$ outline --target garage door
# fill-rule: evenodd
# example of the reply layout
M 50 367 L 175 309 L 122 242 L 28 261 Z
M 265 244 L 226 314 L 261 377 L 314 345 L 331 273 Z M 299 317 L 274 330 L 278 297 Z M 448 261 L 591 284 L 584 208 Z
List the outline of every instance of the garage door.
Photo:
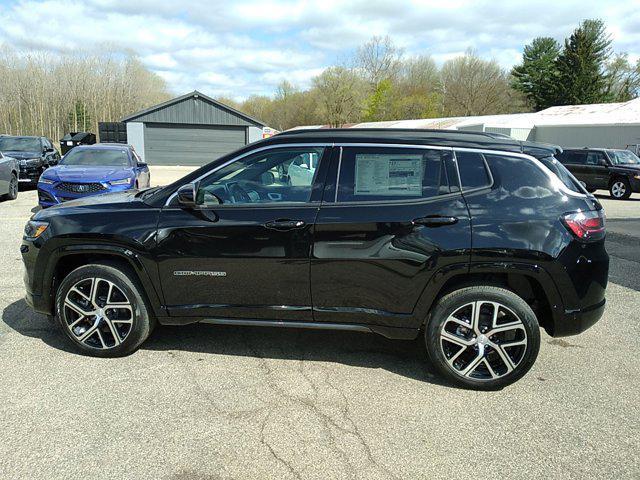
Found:
M 158 124 L 145 124 L 145 160 L 151 165 L 203 165 L 241 147 L 246 144 L 246 127 L 222 126 L 202 126 Z

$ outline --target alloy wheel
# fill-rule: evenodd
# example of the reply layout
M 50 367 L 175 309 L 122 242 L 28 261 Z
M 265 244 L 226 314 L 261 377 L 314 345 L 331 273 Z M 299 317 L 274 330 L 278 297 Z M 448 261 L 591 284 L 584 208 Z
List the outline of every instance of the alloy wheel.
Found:
M 523 323 L 514 312 L 502 304 L 491 301 L 476 301 L 457 308 L 443 323 L 440 333 L 440 346 L 449 367 L 458 375 L 476 380 L 493 380 L 504 376 L 516 369 L 523 359 L 527 348 L 527 334 Z
M 611 187 L 611 192 L 614 197 L 619 198 L 623 197 L 626 192 L 626 185 L 622 182 L 619 181 L 614 183 Z
M 78 341 L 89 347 L 99 349 L 107 349 L 119 346 L 127 337 L 131 331 L 134 318 L 133 307 L 123 290 L 112 282 L 103 278 L 96 277 L 80 280 L 71 287 L 67 293 L 63 307 L 64 320 L 73 337 Z
M 11 198 L 16 198 L 18 194 L 18 188 L 19 190 L 18 181 L 15 177 L 12 177 L 10 184 L 9 190 L 9 194 Z

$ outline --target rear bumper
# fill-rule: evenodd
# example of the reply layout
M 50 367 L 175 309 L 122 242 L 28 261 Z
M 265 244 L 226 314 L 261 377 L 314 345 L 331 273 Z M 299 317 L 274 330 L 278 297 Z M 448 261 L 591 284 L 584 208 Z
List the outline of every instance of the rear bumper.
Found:
M 607 300 L 603 299 L 600 303 L 585 309 L 569 311 L 565 311 L 563 319 L 555 322 L 554 328 L 552 334 L 553 337 L 560 337 L 580 334 L 595 324 L 603 316 Z

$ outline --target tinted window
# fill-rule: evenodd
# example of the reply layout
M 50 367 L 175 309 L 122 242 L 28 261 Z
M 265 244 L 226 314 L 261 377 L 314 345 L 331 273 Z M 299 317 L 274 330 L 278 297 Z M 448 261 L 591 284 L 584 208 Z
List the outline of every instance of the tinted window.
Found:
M 601 152 L 588 152 L 587 155 L 586 159 L 586 163 L 589 165 L 599 165 L 601 161 L 605 161 L 605 155 Z
M 483 154 L 475 152 L 456 151 L 456 158 L 460 175 L 460 179 L 463 190 L 485 187 L 491 185 L 491 179 L 487 169 L 485 159 Z
M 197 203 L 202 205 L 235 204 L 263 204 L 281 202 L 308 202 L 311 196 L 313 184 L 324 149 L 312 147 L 304 148 L 279 148 L 263 151 L 240 159 L 218 170 L 202 181 L 197 196 Z
M 399 148 L 391 148 L 345 147 L 342 152 L 337 201 L 342 202 L 407 200 L 433 197 L 451 192 L 445 162 L 446 158 L 451 158 L 451 152 L 439 150 Z
M 541 163 L 554 173 L 562 182 L 566 187 L 575 192 L 580 193 L 586 193 L 586 191 L 582 188 L 577 180 L 567 169 L 566 167 L 553 157 L 541 158 Z
M 586 164 L 587 156 L 587 151 L 566 151 L 559 155 L 559 159 L 560 159 L 562 163 L 571 164 Z

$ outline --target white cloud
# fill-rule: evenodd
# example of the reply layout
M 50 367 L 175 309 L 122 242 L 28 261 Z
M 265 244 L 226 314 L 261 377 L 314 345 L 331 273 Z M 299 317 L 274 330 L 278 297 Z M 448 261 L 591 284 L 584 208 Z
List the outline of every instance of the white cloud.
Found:
M 486 58 L 494 58 L 506 69 L 519 61 L 523 46 L 537 36 L 551 36 L 562 41 L 583 18 L 601 18 L 606 21 L 617 51 L 628 51 L 631 60 L 640 57 L 640 10 L 636 1 L 532 0 L 524 4 L 507 0 L 410 0 L 402 2 L 395 0 L 253 0 L 233 2 L 222 0 L 193 0 L 189 2 L 150 0 L 24 0 L 7 3 L 0 11 L 0 42 L 18 48 L 57 52 L 109 48 L 118 51 L 134 51 L 145 65 L 163 77 L 176 94 L 198 89 L 210 94 L 242 98 L 252 94 L 273 93 L 278 83 L 285 79 L 301 87 L 308 86 L 311 78 L 330 64 L 345 58 L 360 44 L 374 35 L 389 35 L 409 54 L 430 54 L 439 63 L 456 56 L 470 47 Z

